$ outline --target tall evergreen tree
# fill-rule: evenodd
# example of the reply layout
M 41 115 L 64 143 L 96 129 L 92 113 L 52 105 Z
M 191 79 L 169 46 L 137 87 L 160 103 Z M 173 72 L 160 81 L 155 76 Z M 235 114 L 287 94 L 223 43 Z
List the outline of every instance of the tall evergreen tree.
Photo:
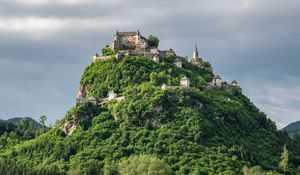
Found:
M 281 168 L 284 172 L 285 173 L 287 171 L 288 167 L 288 151 L 286 147 L 286 145 L 284 145 L 282 154 L 281 155 L 281 160 L 279 164 L 279 168 Z

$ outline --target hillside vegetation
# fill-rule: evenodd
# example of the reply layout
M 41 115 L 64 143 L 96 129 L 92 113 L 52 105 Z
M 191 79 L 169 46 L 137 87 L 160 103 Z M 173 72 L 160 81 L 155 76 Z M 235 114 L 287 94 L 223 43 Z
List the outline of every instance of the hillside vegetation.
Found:
M 41 125 L 31 118 L 25 117 L 27 118 L 15 118 L 7 120 L 0 120 L 0 152 L 6 148 L 10 148 L 24 141 L 36 138 L 38 136 L 43 133 L 48 129 L 46 128 L 42 128 Z
M 88 88 L 88 97 L 94 96 L 98 99 L 105 98 L 109 90 L 115 90 L 119 95 L 123 95 L 127 98 L 121 101 L 113 102 L 106 106 L 95 106 L 89 102 L 71 109 L 56 127 L 36 138 L 8 148 L 1 150 L 0 169 L 0 174 L 17 174 L 21 172 L 29 174 L 195 174 L 207 175 L 212 174 L 240 174 L 253 172 L 265 174 L 283 174 L 284 170 L 278 167 L 285 144 L 289 152 L 288 168 L 285 174 L 300 174 L 300 139 L 291 139 L 284 133 L 277 130 L 275 124 L 250 101 L 242 92 L 241 88 L 237 87 L 217 90 L 205 90 L 207 83 L 211 81 L 213 74 L 209 63 L 205 62 L 205 67 L 201 69 L 187 62 L 183 62 L 183 68 L 176 67 L 173 63 L 174 56 L 168 56 L 161 59 L 160 63 L 156 63 L 143 57 L 125 57 L 122 61 L 111 60 L 94 62 L 86 68 L 79 84 Z M 79 126 L 72 135 L 67 135 L 59 129 L 67 122 L 73 122 Z M 179 88 L 180 79 L 186 75 L 191 81 L 191 88 Z M 165 90 L 161 89 L 163 82 L 170 87 Z
M 11 118 L 6 121 L 8 122 L 12 122 L 10 123 L 16 124 L 22 120 L 25 119 L 29 121 L 29 123 L 30 123 L 34 126 L 32 127 L 38 128 L 40 128 L 44 127 L 44 126 L 36 121 L 32 118 L 31 117 L 27 117 L 21 118 L 23 117 L 13 117 L 15 118 Z

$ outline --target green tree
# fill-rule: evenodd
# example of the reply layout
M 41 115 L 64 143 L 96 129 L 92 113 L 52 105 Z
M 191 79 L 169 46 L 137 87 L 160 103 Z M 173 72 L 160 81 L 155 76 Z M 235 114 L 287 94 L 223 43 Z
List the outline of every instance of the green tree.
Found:
M 284 172 L 285 173 L 287 171 L 288 167 L 288 151 L 286 147 L 286 145 L 284 145 L 282 154 L 281 155 L 281 160 L 279 164 L 279 168 L 281 168 Z
M 31 123 L 26 118 L 22 118 L 19 122 L 18 120 L 17 127 L 18 125 L 18 130 L 24 132 L 27 130 L 31 129 L 33 127 Z
M 262 174 L 261 169 L 261 167 L 259 166 L 255 166 L 251 168 L 250 168 L 246 165 L 245 165 L 242 170 L 244 174 L 245 175 L 261 175 Z
M 244 167 L 243 165 L 242 173 L 243 171 L 244 175 L 249 175 L 249 168 L 246 164 Z
M 42 115 L 41 117 L 40 115 L 39 121 L 43 126 L 45 129 L 45 122 L 47 119 L 48 118 L 44 115 Z
M 58 126 L 60 122 L 60 120 L 58 118 L 55 122 L 54 127 Z
M 106 47 L 102 49 L 102 55 L 105 56 L 109 56 L 114 54 L 113 50 L 109 47 Z
M 147 174 L 156 175 L 166 175 L 171 174 L 171 170 L 167 164 L 166 164 L 161 160 L 153 156 L 147 155 L 135 155 L 128 158 L 129 159 L 124 159 L 118 163 L 118 172 L 123 175 L 149 175 Z
M 158 47 L 159 43 L 159 39 L 156 37 L 152 35 L 150 35 L 147 40 L 149 46 L 152 47 Z
M 203 66 L 206 68 L 211 68 L 212 67 L 210 63 L 207 61 L 203 61 Z

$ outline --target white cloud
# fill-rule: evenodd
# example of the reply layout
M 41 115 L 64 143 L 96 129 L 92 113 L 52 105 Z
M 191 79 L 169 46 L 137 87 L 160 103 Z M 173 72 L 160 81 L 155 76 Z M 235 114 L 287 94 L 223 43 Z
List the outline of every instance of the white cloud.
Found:
M 37 38 L 43 38 L 47 37 L 52 36 L 54 31 L 55 32 L 61 30 L 64 22 L 57 19 L 48 19 L 32 17 L 27 17 L 29 18 L 0 18 L 0 33 L 19 33 L 23 34 L 28 37 Z
M 13 33 L 21 34 L 25 37 L 37 39 L 43 39 L 57 36 L 61 34 L 62 36 L 65 33 L 77 31 L 87 32 L 87 34 L 89 30 L 108 30 L 112 28 L 117 28 L 117 26 L 124 27 L 132 25 L 135 25 L 131 22 L 127 22 L 121 19 L 116 19 L 108 20 L 107 18 L 85 19 L 68 19 L 46 18 L 28 17 L 26 18 L 0 18 L 0 33 L 6 33 L 15 34 Z

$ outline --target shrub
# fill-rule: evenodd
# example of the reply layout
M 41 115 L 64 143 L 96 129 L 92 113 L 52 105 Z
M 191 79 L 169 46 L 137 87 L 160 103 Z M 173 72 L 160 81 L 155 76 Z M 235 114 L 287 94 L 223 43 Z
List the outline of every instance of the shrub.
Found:
M 156 37 L 152 35 L 150 35 L 147 40 L 149 46 L 152 47 L 158 47 L 159 43 L 159 39 Z
M 109 47 L 106 47 L 102 49 L 102 55 L 105 56 L 109 56 L 114 54 L 113 50 Z

